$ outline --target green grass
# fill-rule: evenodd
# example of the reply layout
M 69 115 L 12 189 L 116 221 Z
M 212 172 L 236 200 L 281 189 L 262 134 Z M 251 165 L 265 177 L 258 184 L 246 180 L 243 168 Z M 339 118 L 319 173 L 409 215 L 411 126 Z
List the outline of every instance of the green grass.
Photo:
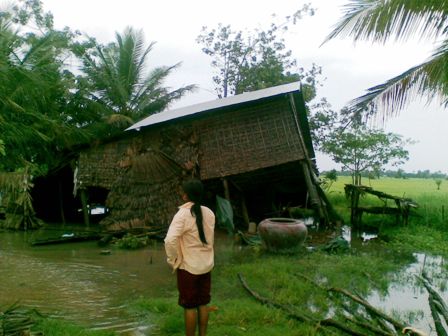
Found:
M 389 281 L 405 265 L 413 260 L 410 254 L 397 255 L 391 251 L 383 251 L 379 253 L 371 253 L 367 260 L 364 253 L 357 252 L 341 255 L 333 255 L 317 252 L 305 252 L 299 255 L 280 256 L 263 253 L 248 248 L 238 253 L 233 260 L 229 259 L 221 264 L 217 264 L 213 274 L 213 293 L 212 304 L 219 308 L 217 312 L 211 313 L 208 334 L 212 336 L 225 335 L 318 335 L 318 329 L 290 318 L 283 311 L 261 304 L 247 293 L 240 282 L 237 275 L 242 274 L 250 287 L 261 295 L 278 303 L 292 307 L 298 312 L 309 312 L 312 306 L 315 318 L 322 319 L 333 309 L 326 293 L 302 278 L 301 274 L 313 280 L 337 287 L 345 288 L 362 295 L 367 295 L 373 289 L 386 296 Z M 148 321 L 151 321 L 157 325 L 155 335 L 183 335 L 183 326 L 182 309 L 176 305 L 176 296 L 167 298 L 151 299 L 140 299 L 132 305 L 132 311 Z
M 34 330 L 41 332 L 46 336 L 114 336 L 115 334 L 109 331 L 96 331 L 88 330 L 82 327 L 66 321 L 61 320 L 42 318 L 44 319 L 39 320 L 36 326 L 33 327 Z

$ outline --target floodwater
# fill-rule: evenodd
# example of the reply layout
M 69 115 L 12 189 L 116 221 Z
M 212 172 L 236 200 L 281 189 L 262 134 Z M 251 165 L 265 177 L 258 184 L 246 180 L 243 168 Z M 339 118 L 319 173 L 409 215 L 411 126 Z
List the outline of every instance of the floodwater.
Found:
M 114 330 L 125 335 L 135 334 L 136 330 L 150 328 L 150 326 L 140 326 L 134 318 L 126 314 L 125 303 L 134 298 L 151 296 L 175 289 L 174 277 L 167 265 L 162 244 L 158 243 L 146 248 L 137 250 L 125 250 L 110 248 L 111 253 L 107 256 L 101 253 L 104 248 L 98 247 L 96 242 L 83 242 L 31 247 L 29 242 L 42 235 L 59 236 L 63 233 L 74 232 L 68 229 L 59 231 L 52 231 L 23 233 L 0 232 L 0 307 L 4 308 L 18 301 L 21 305 L 34 308 L 40 312 L 53 317 L 60 317 L 94 329 L 105 329 Z
M 151 298 L 166 294 L 175 296 L 175 279 L 167 265 L 162 243 L 156 243 L 143 249 L 135 250 L 124 250 L 108 247 L 112 253 L 106 255 L 102 254 L 103 248 L 98 246 L 96 242 L 71 243 L 31 247 L 29 242 L 46 235 L 54 237 L 73 232 L 69 227 L 35 232 L 0 232 L 0 308 L 4 308 L 18 301 L 21 305 L 36 309 L 49 316 L 62 318 L 93 329 L 102 329 L 113 330 L 125 335 L 151 334 L 151 325 L 140 325 L 138 319 L 127 314 L 126 303 L 140 297 Z M 442 295 L 448 303 L 446 276 L 446 267 L 443 258 L 415 253 L 415 262 L 406 266 L 396 274 L 395 281 L 391 283 L 386 295 L 374 292 L 367 299 L 373 306 L 381 308 L 390 313 L 399 311 L 415 318 L 413 326 L 425 331 L 430 335 L 435 335 L 428 304 L 428 296 L 417 280 L 423 269 L 431 276 L 436 289 L 444 288 Z M 353 248 L 369 245 L 375 249 L 375 234 L 364 233 L 353 238 L 347 230 L 343 235 L 349 241 Z M 217 251 L 232 242 L 224 232 L 216 238 Z
M 366 300 L 373 306 L 381 309 L 392 316 L 398 315 L 403 318 L 411 320 L 411 326 L 423 331 L 428 335 L 437 335 L 430 309 L 428 299 L 428 293 L 419 279 L 424 272 L 431 281 L 433 287 L 441 296 L 448 305 L 448 283 L 446 262 L 443 257 L 418 253 L 413 253 L 414 261 L 405 266 L 394 275 L 386 294 L 380 293 L 374 290 Z M 352 233 L 349 227 L 342 227 L 342 236 L 351 243 L 352 248 L 363 249 L 375 249 L 382 248 L 376 243 L 378 235 L 376 231 Z

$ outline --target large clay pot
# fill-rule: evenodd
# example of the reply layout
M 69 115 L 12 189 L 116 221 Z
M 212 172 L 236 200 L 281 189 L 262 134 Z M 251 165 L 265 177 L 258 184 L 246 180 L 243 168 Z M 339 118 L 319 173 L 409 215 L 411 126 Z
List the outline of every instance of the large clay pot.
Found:
M 304 242 L 307 236 L 307 228 L 303 220 L 287 218 L 268 218 L 260 222 L 258 226 L 258 231 L 261 238 L 267 249 L 272 251 L 295 250 L 299 248 Z

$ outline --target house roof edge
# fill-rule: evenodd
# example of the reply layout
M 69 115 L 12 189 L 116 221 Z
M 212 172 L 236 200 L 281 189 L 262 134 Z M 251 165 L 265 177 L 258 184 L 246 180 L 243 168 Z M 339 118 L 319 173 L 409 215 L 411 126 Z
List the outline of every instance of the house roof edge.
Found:
M 127 128 L 126 131 L 133 130 L 138 130 L 141 128 L 171 120 L 193 115 L 203 112 L 220 108 L 239 104 L 258 100 L 296 91 L 300 91 L 301 86 L 300 82 L 294 82 L 292 83 L 286 84 L 250 92 L 244 93 L 237 95 L 205 102 L 165 111 L 147 117 Z

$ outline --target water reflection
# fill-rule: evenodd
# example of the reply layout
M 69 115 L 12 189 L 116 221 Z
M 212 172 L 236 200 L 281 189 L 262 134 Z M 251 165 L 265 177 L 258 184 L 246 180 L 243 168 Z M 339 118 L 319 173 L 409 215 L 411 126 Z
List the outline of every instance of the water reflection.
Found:
M 426 290 L 419 281 L 419 277 L 425 272 L 431 280 L 434 287 L 441 295 L 446 302 L 448 302 L 448 294 L 446 290 L 446 275 L 443 258 L 439 256 L 432 256 L 420 253 L 414 253 L 415 261 L 396 274 L 393 281 L 389 287 L 386 295 L 382 295 L 377 292 L 373 292 L 367 300 L 375 306 L 379 307 L 391 314 L 400 312 L 400 316 L 410 319 L 413 326 L 425 331 L 430 335 L 437 335 L 431 314 L 428 302 L 428 294 Z

